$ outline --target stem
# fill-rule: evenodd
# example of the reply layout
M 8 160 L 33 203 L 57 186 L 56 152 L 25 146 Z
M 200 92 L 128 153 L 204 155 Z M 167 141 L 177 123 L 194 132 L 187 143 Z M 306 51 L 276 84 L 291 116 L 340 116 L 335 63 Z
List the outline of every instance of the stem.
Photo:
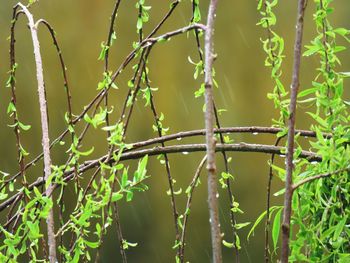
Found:
M 123 153 L 120 157 L 119 161 L 131 160 L 141 158 L 146 155 L 153 156 L 161 154 L 173 153 L 194 152 L 201 152 L 206 151 L 206 144 L 188 144 L 186 145 L 178 145 L 162 147 L 156 147 L 148 149 L 138 150 Z M 243 152 L 251 152 L 273 154 L 283 154 L 285 147 L 271 146 L 272 145 L 253 144 L 240 143 L 236 144 L 217 144 L 215 150 L 215 151 L 220 152 L 224 151 Z M 100 162 L 105 162 L 106 158 L 108 158 L 108 154 L 97 159 L 86 161 L 78 167 L 80 175 L 89 170 L 100 166 Z M 305 158 L 309 161 L 315 161 L 319 162 L 322 161 L 322 157 L 315 154 L 315 153 L 306 151 L 302 151 L 300 155 L 301 158 Z M 7 208 L 7 207 L 13 203 L 18 195 L 22 195 L 22 192 L 18 192 L 0 204 L 0 212 Z M 74 177 L 74 171 L 72 169 L 65 172 L 64 182 L 68 182 Z M 42 178 L 38 178 L 35 182 L 29 185 L 28 189 L 32 190 L 35 185 L 37 187 L 44 184 L 44 180 Z M 109 161 L 113 163 L 113 159 Z M 115 151 L 118 153 L 118 150 Z
M 190 189 L 187 195 L 188 195 L 186 205 L 183 222 L 183 226 L 181 235 L 180 244 L 180 252 L 181 250 L 180 257 L 180 261 L 181 263 L 185 262 L 184 255 L 185 248 L 186 244 L 185 242 L 185 238 L 188 222 L 188 218 L 190 214 L 190 210 L 191 208 L 194 190 L 197 185 L 202 169 L 208 157 L 204 156 L 199 165 L 191 182 L 189 186 Z
M 330 177 L 330 176 L 338 174 L 344 172 L 350 171 L 350 167 L 347 167 L 347 168 L 336 170 L 337 171 L 321 174 L 320 174 L 306 178 L 294 184 L 293 183 L 292 190 L 294 191 L 301 186 L 305 184 L 313 181 L 316 180 L 323 178 Z
M 284 203 L 283 221 L 282 228 L 282 240 L 281 263 L 288 263 L 289 251 L 290 225 L 292 209 L 291 205 L 293 192 L 292 186 L 293 182 L 293 161 L 294 145 L 295 131 L 296 109 L 296 104 L 298 91 L 300 83 L 299 82 L 300 67 L 301 61 L 302 42 L 303 32 L 303 23 L 304 13 L 306 5 L 306 0 L 298 0 L 298 9 L 296 31 L 296 37 L 294 49 L 294 55 L 293 74 L 291 88 L 291 94 L 289 114 L 288 125 L 287 150 L 286 159 L 286 175 Z
M 267 187 L 267 193 L 266 212 L 265 232 L 265 263 L 269 262 L 270 253 L 269 246 L 269 239 L 270 221 L 270 217 L 271 197 L 271 187 L 273 176 L 273 168 L 272 166 L 274 162 L 276 154 L 274 152 L 271 156 L 270 163 L 269 171 L 269 175 Z M 282 138 L 283 137 L 278 137 L 275 143 L 275 146 L 278 146 L 279 143 Z
M 49 135 L 48 116 L 46 99 L 45 88 L 43 73 L 42 60 L 40 52 L 40 45 L 37 34 L 37 25 L 39 24 L 34 24 L 34 20 L 32 15 L 26 7 L 20 3 L 18 5 L 21 7 L 28 19 L 30 29 L 32 38 L 37 74 L 38 90 L 40 109 L 41 122 L 42 134 L 42 140 L 44 160 L 44 181 L 48 180 L 51 173 L 51 167 L 50 144 Z M 50 263 L 57 263 L 56 248 L 56 242 L 54 232 L 54 218 L 53 209 L 51 208 L 48 214 L 47 221 L 48 242 L 49 250 L 49 259 Z M 53 185 L 51 182 L 46 189 L 46 195 L 50 197 L 54 189 Z
M 206 108 L 205 115 L 206 137 L 207 160 L 208 182 L 208 199 L 210 218 L 213 261 L 213 262 L 218 263 L 222 262 L 221 239 L 221 235 L 219 217 L 219 205 L 217 196 L 218 192 L 216 173 L 215 154 L 214 126 L 213 91 L 213 78 L 212 74 L 213 66 L 213 62 L 215 57 L 214 52 L 214 43 L 213 39 L 214 33 L 214 23 L 217 4 L 219 0 L 211 0 L 209 6 L 205 36 L 205 104 Z

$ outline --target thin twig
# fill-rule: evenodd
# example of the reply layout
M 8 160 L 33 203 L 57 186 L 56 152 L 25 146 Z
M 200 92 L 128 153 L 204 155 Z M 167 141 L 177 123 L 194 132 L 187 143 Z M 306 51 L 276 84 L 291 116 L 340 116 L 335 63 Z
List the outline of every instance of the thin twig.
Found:
M 180 234 L 178 220 L 178 214 L 175 196 L 174 189 L 174 182 L 170 169 L 170 164 L 169 159 L 167 154 L 163 154 L 164 158 L 169 188 L 171 201 L 172 211 L 174 221 L 175 233 L 175 237 L 176 243 L 180 242 Z M 153 93 L 150 84 L 146 67 L 144 67 L 144 73 L 147 89 L 149 90 L 150 96 L 150 103 L 151 109 L 154 117 L 156 128 L 157 126 L 158 137 L 161 138 L 163 137 L 163 132 L 162 127 L 161 127 L 159 118 L 154 101 Z M 183 258 L 181 247 L 181 245 L 180 245 L 177 251 L 177 255 L 182 263 L 181 258 Z M 165 148 L 165 143 L 161 141 L 161 146 Z M 146 60 L 144 63 L 146 64 Z
M 320 174 L 306 178 L 298 182 L 293 184 L 292 186 L 292 190 L 293 192 L 303 185 L 310 182 L 323 178 L 329 177 L 343 172 L 348 172 L 350 171 L 350 167 L 345 168 L 341 169 L 340 169 L 333 172 L 326 173 L 322 174 Z
M 266 212 L 265 231 L 265 262 L 268 263 L 269 261 L 270 252 L 269 247 L 269 239 L 270 221 L 270 217 L 271 197 L 271 187 L 273 176 L 273 165 L 275 158 L 276 154 L 274 152 L 271 156 L 269 168 L 269 174 L 267 188 Z M 275 142 L 275 146 L 278 146 L 279 143 L 282 138 L 283 137 L 278 137 Z
M 189 186 L 189 190 L 187 194 L 187 200 L 186 205 L 183 222 L 183 226 L 180 241 L 180 251 L 181 249 L 180 258 L 180 262 L 185 262 L 184 259 L 184 253 L 186 244 L 185 242 L 185 238 L 188 222 L 188 218 L 190 214 L 190 211 L 193 197 L 193 193 L 198 181 L 203 167 L 207 159 L 206 155 L 200 163 L 191 182 Z

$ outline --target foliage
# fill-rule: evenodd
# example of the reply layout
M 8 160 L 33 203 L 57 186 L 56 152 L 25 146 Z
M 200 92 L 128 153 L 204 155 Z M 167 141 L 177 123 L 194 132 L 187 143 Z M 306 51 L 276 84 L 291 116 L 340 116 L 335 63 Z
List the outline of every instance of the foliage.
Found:
M 200 173 L 208 157 L 204 156 L 191 182 L 184 192 L 178 187 L 171 171 L 168 154 L 203 150 L 200 144 L 166 146 L 166 142 L 209 132 L 194 131 L 171 134 L 163 113 L 158 111 L 154 97 L 158 89 L 151 81 L 149 62 L 154 46 L 167 43 L 173 37 L 184 34 L 197 45 L 198 59 L 187 57 L 194 68 L 193 77 L 196 81 L 212 70 L 206 71 L 202 47 L 203 34 L 209 28 L 201 23 L 202 15 L 198 0 L 192 0 L 191 16 L 187 26 L 161 34 L 157 33 L 181 2 L 175 1 L 171 3 L 168 11 L 152 30 L 148 30 L 151 7 L 143 0 L 136 0 L 136 28 L 137 38 L 131 45 L 133 49 L 116 70 L 111 70 L 108 61 L 114 43 L 117 39 L 115 23 L 121 1 L 117 0 L 113 9 L 107 40 L 101 43 L 101 51 L 98 59 L 105 63 L 101 80 L 97 85 L 97 96 L 78 114 L 73 114 L 70 93 L 63 56 L 51 25 L 40 19 L 29 29 L 36 31 L 41 24 L 49 30 L 61 64 L 65 91 L 67 96 L 66 128 L 59 137 L 53 140 L 48 150 L 60 147 L 66 151 L 65 163 L 52 164 L 50 176 L 45 179 L 41 177 L 33 178 L 30 168 L 45 158 L 45 152 L 28 162 L 28 153 L 22 143 L 22 134 L 31 129 L 31 125 L 23 122 L 17 109 L 16 80 L 15 33 L 20 16 L 29 12 L 29 8 L 37 1 L 30 0 L 27 7 L 20 4 L 15 6 L 11 25 L 9 78 L 5 86 L 11 90 L 11 98 L 6 111 L 14 122 L 8 126 L 14 130 L 18 157 L 18 173 L 11 175 L 1 171 L 0 186 L 0 211 L 7 211 L 6 221 L 1 227 L 0 262 L 16 262 L 26 253 L 31 262 L 45 262 L 52 251 L 40 248 L 46 241 L 43 224 L 51 212 L 58 214 L 58 227 L 53 235 L 59 243 L 56 247 L 62 262 L 77 262 L 98 260 L 103 241 L 111 225 L 116 224 L 122 260 L 126 263 L 126 251 L 138 245 L 124 238 L 118 211 L 119 204 L 132 202 L 138 192 L 148 191 L 147 179 L 149 175 L 147 169 L 149 157 L 155 155 L 165 170 L 169 188 L 166 192 L 170 200 L 175 233 L 173 249 L 176 262 L 185 262 L 186 233 L 195 189 L 200 186 Z M 342 72 L 339 53 L 347 49 L 337 42 L 349 42 L 349 30 L 332 26 L 329 18 L 334 12 L 331 0 L 314 0 L 315 11 L 313 17 L 316 28 L 316 37 L 305 46 L 304 59 L 318 59 L 320 64 L 316 71 L 316 76 L 310 87 L 302 89 L 297 98 L 299 107 L 306 105 L 309 111 L 301 113 L 310 119 L 309 139 L 299 131 L 295 137 L 292 208 L 289 262 L 348 262 L 350 258 L 350 197 L 349 193 L 350 133 L 348 107 L 350 103 L 344 99 L 344 79 L 350 76 L 349 72 Z M 276 32 L 278 0 L 259 0 L 257 5 L 261 18 L 257 24 L 266 31 L 267 37 L 261 40 L 266 57 L 264 63 L 270 70 L 273 89 L 268 95 L 278 112 L 278 118 L 272 120 L 274 127 L 245 127 L 244 132 L 264 132 L 277 134 L 276 146 L 235 144 L 221 127 L 219 115 L 226 110 L 217 108 L 214 100 L 207 99 L 202 109 L 207 115 L 207 108 L 213 103 L 216 130 L 215 138 L 225 166 L 217 181 L 222 191 L 227 192 L 229 203 L 228 215 L 231 228 L 224 240 L 220 232 L 219 239 L 224 246 L 231 250 L 238 263 L 241 246 L 240 230 L 252 224 L 247 238 L 252 237 L 257 226 L 267 217 L 266 233 L 271 232 L 273 249 L 271 254 L 269 239 L 267 235 L 266 253 L 274 261 L 279 252 L 279 244 L 284 206 L 270 206 L 269 192 L 267 209 L 253 222 L 238 222 L 237 216 L 244 213 L 235 199 L 231 185 L 235 177 L 230 168 L 232 159 L 225 154 L 228 150 L 262 152 L 286 156 L 286 145 L 278 148 L 278 142 L 286 136 L 288 129 L 287 121 L 295 112 L 289 111 L 290 97 L 282 78 L 282 68 L 284 56 L 284 39 Z M 142 102 L 144 109 L 152 112 L 154 123 L 149 125 L 156 134 L 157 138 L 131 143 L 127 141 L 127 132 L 135 106 L 138 101 Z M 92 128 L 105 134 L 106 154 L 97 158 L 94 154 L 94 147 L 87 149 L 82 145 L 86 134 Z M 119 95 L 122 89 L 128 91 L 117 120 L 110 117 L 119 114 L 108 102 L 108 95 L 114 92 Z M 286 169 L 274 163 L 272 158 L 270 164 L 275 176 L 282 181 L 286 180 Z M 70 185 L 74 189 L 75 199 L 73 209 L 66 206 L 65 193 Z M 200 80 L 199 88 L 194 92 L 194 98 L 205 97 L 209 84 Z M 118 78 L 128 66 L 132 68 L 132 75 L 127 83 L 116 83 Z M 178 195 L 185 197 L 187 201 L 184 211 L 179 212 Z M 134 159 L 138 161 L 136 169 L 124 162 Z M 216 72 L 212 67 L 213 85 L 219 89 L 219 85 L 215 78 Z M 53 195 L 47 190 L 52 184 L 57 194 Z M 283 189 L 274 195 L 282 195 L 287 190 Z M 232 126 L 226 133 L 234 132 Z M 34 42 L 34 48 L 40 45 Z

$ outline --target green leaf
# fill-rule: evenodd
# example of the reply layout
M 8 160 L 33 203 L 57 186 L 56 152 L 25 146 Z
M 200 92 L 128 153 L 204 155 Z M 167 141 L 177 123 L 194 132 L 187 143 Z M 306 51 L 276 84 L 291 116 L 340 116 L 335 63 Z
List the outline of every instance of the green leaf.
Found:
M 137 21 L 137 26 L 136 24 L 137 30 L 138 30 L 142 29 L 143 23 L 143 21 L 141 17 L 139 17 Z
M 266 209 L 257 219 L 249 232 L 247 238 L 248 241 L 249 239 L 249 238 L 253 233 L 255 229 L 265 216 L 266 216 L 267 212 Z M 282 207 L 280 206 L 273 206 L 272 208 L 271 206 L 269 213 L 270 211 L 270 215 L 272 215 L 272 213 L 277 209 Z
M 222 243 L 225 247 L 229 248 L 233 248 L 234 246 L 234 244 L 232 243 L 230 243 L 224 240 L 222 240 Z
M 251 222 L 246 222 L 244 223 L 238 223 L 234 225 L 235 229 L 237 229 L 237 230 L 245 227 L 251 224 Z
M 84 241 L 84 242 L 88 247 L 93 248 L 97 248 L 99 246 L 99 242 L 92 242 L 85 240 Z
M 274 250 L 276 250 L 279 236 L 280 230 L 280 226 L 281 216 L 282 208 L 278 210 L 275 216 L 272 229 L 272 241 L 273 239 Z
M 118 192 L 117 193 L 113 193 L 112 196 L 111 201 L 114 202 L 115 202 L 122 199 L 123 198 L 123 194 L 122 194 Z
M 257 226 L 262 220 L 266 215 L 267 211 L 264 211 L 257 219 L 254 224 L 250 231 L 249 232 L 247 238 L 248 241 L 250 236 L 252 234 L 253 234 L 254 231 Z
M 29 130 L 31 127 L 31 125 L 26 125 L 20 122 L 18 122 L 20 128 L 25 131 Z
M 337 240 L 342 232 L 345 226 L 348 216 L 344 216 L 342 220 L 338 223 L 333 236 L 333 240 Z

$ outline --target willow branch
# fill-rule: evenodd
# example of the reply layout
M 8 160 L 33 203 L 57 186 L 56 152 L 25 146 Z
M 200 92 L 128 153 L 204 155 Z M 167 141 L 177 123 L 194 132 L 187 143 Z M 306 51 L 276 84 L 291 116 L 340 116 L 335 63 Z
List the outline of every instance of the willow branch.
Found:
M 186 206 L 184 214 L 183 222 L 183 226 L 180 241 L 180 251 L 181 249 L 180 258 L 180 262 L 185 262 L 184 256 L 185 246 L 186 246 L 185 239 L 188 222 L 188 220 L 190 213 L 194 191 L 195 187 L 196 187 L 203 167 L 208 157 L 204 156 L 197 168 L 197 169 L 193 178 L 189 186 L 189 191 L 187 193 L 187 199 Z
M 296 27 L 296 37 L 294 49 L 294 57 L 293 72 L 291 88 L 291 93 L 289 113 L 288 126 L 287 151 L 286 156 L 286 173 L 285 188 L 286 190 L 284 198 L 283 225 L 282 223 L 282 237 L 281 260 L 282 263 L 288 263 L 289 251 L 290 223 L 292 210 L 291 206 L 293 191 L 292 185 L 293 183 L 292 179 L 293 173 L 293 159 L 294 149 L 295 131 L 296 109 L 297 96 L 300 83 L 299 84 L 299 79 L 301 59 L 302 46 L 303 28 L 303 23 L 304 13 L 306 5 L 306 0 L 299 0 L 298 3 L 297 24 Z
M 149 149 L 136 150 L 122 153 L 119 160 L 122 161 L 138 159 L 143 157 L 146 155 L 153 156 L 162 154 L 181 153 L 186 154 L 190 152 L 202 152 L 206 151 L 206 144 L 187 144 L 183 145 L 179 145 L 162 147 L 156 147 Z M 238 143 L 236 144 L 217 144 L 215 150 L 215 151 L 220 152 L 224 151 L 231 152 L 251 152 L 271 154 L 275 153 L 280 155 L 284 154 L 285 147 L 257 144 Z M 97 167 L 108 158 L 108 154 L 97 159 L 86 161 L 78 167 L 78 171 L 82 174 L 89 170 Z M 315 161 L 319 162 L 323 159 L 314 153 L 306 151 L 302 151 L 299 157 L 309 160 L 310 162 Z M 23 192 L 18 192 L 0 204 L 0 212 L 9 206 L 17 198 L 15 197 Z M 27 188 L 31 190 L 34 186 L 38 187 L 44 183 L 43 178 L 39 178 Z M 73 178 L 73 169 L 64 173 L 64 181 L 67 182 Z M 115 162 L 111 158 L 110 163 Z M 115 153 L 119 153 L 117 149 Z
M 298 189 L 300 187 L 305 184 L 319 179 L 328 177 L 344 172 L 348 172 L 350 171 L 350 167 L 348 167 L 346 168 L 340 169 L 333 172 L 326 173 L 322 174 L 320 174 L 306 178 L 292 185 L 292 190 L 294 191 Z
M 213 94 L 213 78 L 212 74 L 213 68 L 213 62 L 215 57 L 214 52 L 214 24 L 218 0 L 211 0 L 209 6 L 205 36 L 205 42 L 204 46 L 205 52 L 205 67 L 204 71 L 205 77 L 205 104 L 206 108 L 205 113 L 206 140 L 207 156 L 208 186 L 208 199 L 211 229 L 212 251 L 213 262 L 218 263 L 222 262 L 221 239 L 221 235 L 219 217 L 218 190 L 216 174 L 215 153 L 214 123 Z
M 20 3 L 18 5 L 21 7 L 28 19 L 30 29 L 32 38 L 34 53 L 38 86 L 38 90 L 40 109 L 41 122 L 42 134 L 42 140 L 44 160 L 44 179 L 46 182 L 51 174 L 51 167 L 50 144 L 49 135 L 48 116 L 46 99 L 45 92 L 45 87 L 43 73 L 42 60 L 40 52 L 40 45 L 37 34 L 37 25 L 39 24 L 34 24 L 34 20 L 32 15 L 26 7 Z M 50 263 L 57 263 L 56 248 L 56 242 L 54 234 L 54 220 L 53 209 L 50 209 L 47 219 L 48 242 L 49 250 L 49 259 Z M 53 190 L 53 186 L 50 182 L 46 189 L 46 193 L 49 197 Z

